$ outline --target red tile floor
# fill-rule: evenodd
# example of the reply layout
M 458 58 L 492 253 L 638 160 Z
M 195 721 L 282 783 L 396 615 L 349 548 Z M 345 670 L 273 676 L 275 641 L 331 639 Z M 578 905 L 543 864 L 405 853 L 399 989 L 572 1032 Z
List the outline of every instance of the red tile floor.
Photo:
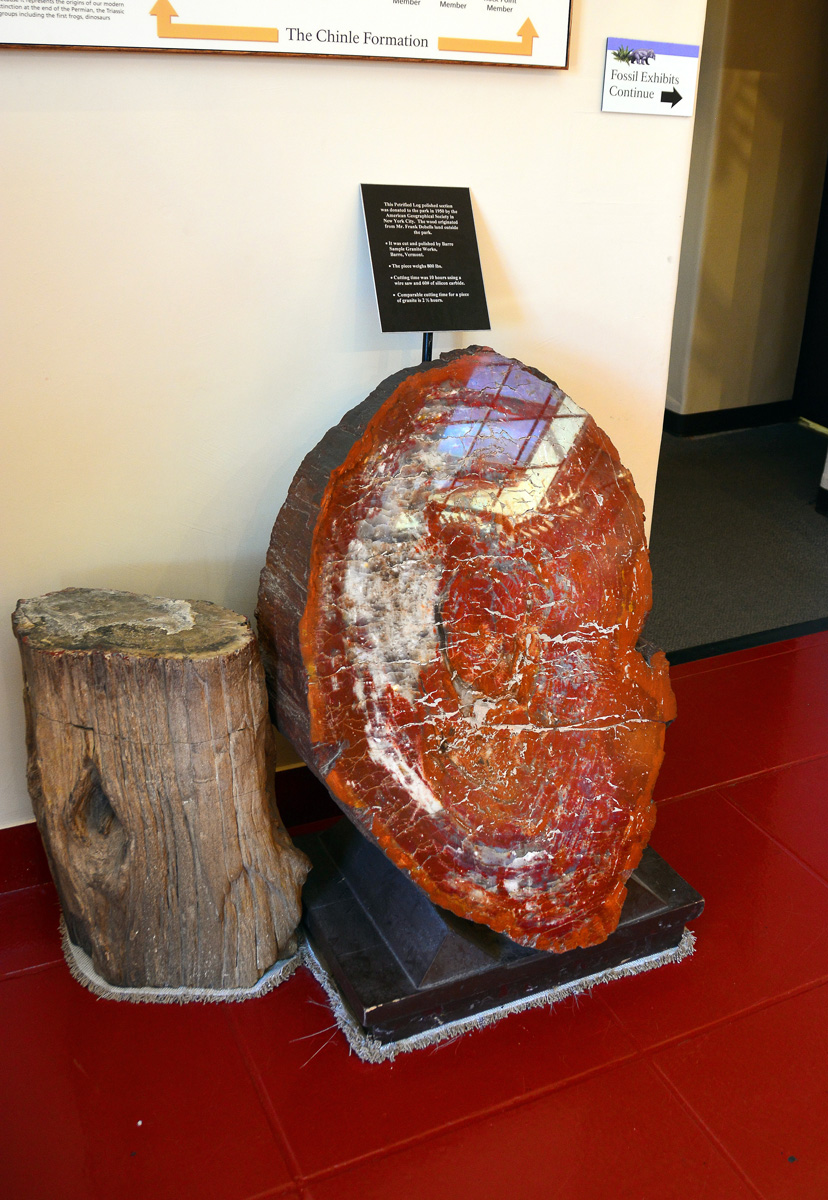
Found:
M 293 1196 L 314 1200 L 592 1200 L 609 1196 L 634 1200 L 729 1200 L 744 1197 L 828 1198 L 828 632 L 675 667 L 673 676 L 679 707 L 658 789 L 660 812 L 652 844 L 707 899 L 706 913 L 696 922 L 697 952 L 686 962 L 604 986 L 576 1001 L 519 1015 L 450 1043 L 374 1067 L 349 1054 L 315 981 L 303 971 L 265 998 L 229 1006 L 132 1005 L 96 999 L 70 978 L 58 945 L 56 900 L 33 825 L 0 832 L 0 1073 L 4 1103 L 0 1124 L 0 1196 L 13 1200 L 246 1200 Z

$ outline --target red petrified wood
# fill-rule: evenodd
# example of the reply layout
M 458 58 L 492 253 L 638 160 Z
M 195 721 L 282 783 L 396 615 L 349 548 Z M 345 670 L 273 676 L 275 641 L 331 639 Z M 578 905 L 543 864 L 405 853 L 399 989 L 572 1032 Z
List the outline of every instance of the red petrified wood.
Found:
M 626 892 L 625 881 L 637 864 L 654 824 L 652 791 L 663 754 L 664 727 L 675 714 L 664 655 L 635 648 L 652 597 L 641 501 L 611 442 L 589 416 L 542 375 L 488 349 L 473 348 L 392 377 L 327 435 L 301 466 L 275 526 L 260 591 L 258 619 L 279 723 L 354 822 L 440 905 L 537 948 L 560 951 L 601 942 L 615 929 Z

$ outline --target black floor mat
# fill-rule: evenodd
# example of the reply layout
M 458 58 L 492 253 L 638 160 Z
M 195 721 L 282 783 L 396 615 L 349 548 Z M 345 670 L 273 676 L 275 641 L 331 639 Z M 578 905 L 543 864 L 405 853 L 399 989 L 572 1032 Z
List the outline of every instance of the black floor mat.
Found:
M 828 519 L 815 510 L 815 499 L 825 461 L 828 438 L 795 422 L 766 427 L 696 438 L 663 437 L 651 531 L 654 605 L 645 629 L 646 638 L 670 652 L 828 618 Z

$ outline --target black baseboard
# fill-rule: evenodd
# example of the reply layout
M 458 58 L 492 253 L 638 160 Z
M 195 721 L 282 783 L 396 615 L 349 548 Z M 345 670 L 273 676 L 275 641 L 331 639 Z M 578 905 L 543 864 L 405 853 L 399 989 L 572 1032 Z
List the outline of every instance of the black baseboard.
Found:
M 820 486 L 817 492 L 816 502 L 815 506 L 818 513 L 828 516 L 828 488 Z
M 742 650 L 801 637 L 828 629 L 828 617 L 735 637 L 684 649 L 666 652 L 666 657 L 672 666 Z
M 793 400 L 688 414 L 681 414 L 666 408 L 664 416 L 664 430 L 673 436 L 688 437 L 752 428 L 796 420 L 798 416 Z

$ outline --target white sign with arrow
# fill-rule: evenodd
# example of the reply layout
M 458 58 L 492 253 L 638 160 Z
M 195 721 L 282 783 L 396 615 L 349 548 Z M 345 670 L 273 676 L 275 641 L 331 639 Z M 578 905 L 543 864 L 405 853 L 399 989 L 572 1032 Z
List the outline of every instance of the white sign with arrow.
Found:
M 648 114 L 667 116 L 689 116 L 693 114 L 699 63 L 699 46 L 608 37 L 607 42 L 602 111 Z

